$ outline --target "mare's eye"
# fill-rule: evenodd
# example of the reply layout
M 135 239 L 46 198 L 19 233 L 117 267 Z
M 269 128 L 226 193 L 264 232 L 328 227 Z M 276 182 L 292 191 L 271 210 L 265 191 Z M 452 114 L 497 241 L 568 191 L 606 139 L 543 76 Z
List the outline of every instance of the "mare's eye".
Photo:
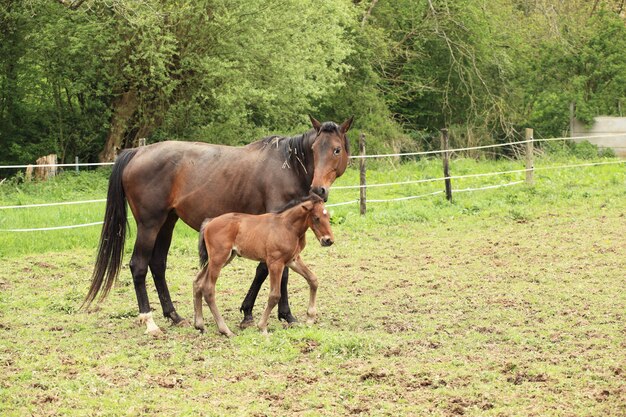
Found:
M 334 149 L 333 152 L 334 155 L 337 156 L 341 153 L 341 148 L 338 147 Z

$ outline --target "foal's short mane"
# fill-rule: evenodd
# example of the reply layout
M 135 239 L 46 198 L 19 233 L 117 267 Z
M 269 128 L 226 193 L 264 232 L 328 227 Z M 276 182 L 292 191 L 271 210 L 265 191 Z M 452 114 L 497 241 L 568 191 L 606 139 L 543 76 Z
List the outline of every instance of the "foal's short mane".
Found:
M 308 194 L 310 195 L 300 198 L 294 199 L 292 200 L 282 207 L 272 213 L 280 214 L 284 212 L 307 201 L 318 202 L 323 202 L 323 200 L 318 196 L 314 194 Z

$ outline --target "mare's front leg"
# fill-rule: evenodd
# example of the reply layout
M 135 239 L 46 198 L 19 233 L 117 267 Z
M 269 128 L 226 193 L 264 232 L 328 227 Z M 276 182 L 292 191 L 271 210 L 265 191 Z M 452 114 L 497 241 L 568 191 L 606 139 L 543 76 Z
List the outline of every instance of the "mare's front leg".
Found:
M 280 262 L 272 262 L 268 267 L 270 278 L 270 291 L 268 299 L 268 304 L 258 324 L 258 328 L 260 329 L 261 333 L 267 335 L 267 328 L 268 322 L 271 312 L 281 298 L 280 289 L 280 283 L 283 273 L 284 267 L 284 263 Z
M 307 312 L 307 324 L 314 324 L 317 315 L 316 304 L 316 295 L 318 287 L 318 280 L 316 275 L 305 265 L 300 256 L 293 260 L 288 266 L 297 273 L 304 277 L 307 281 L 309 285 L 310 289 L 310 295 L 309 304 Z
M 278 304 L 278 316 L 279 320 L 285 320 L 289 326 L 290 325 L 298 322 L 298 320 L 292 315 L 289 304 L 288 295 L 288 287 L 289 269 L 285 267 L 282 274 L 281 285 L 281 297 Z
M 254 323 L 252 312 L 256 298 L 263 283 L 266 279 L 268 275 L 268 269 L 266 263 L 260 263 L 257 267 L 255 277 L 245 298 L 239 310 L 244 313 L 244 318 L 240 324 L 240 328 L 244 329 L 253 325 Z M 298 321 L 292 314 L 289 307 L 287 287 L 288 283 L 288 269 L 285 268 L 283 272 L 281 283 L 281 297 L 279 302 L 278 315 L 279 320 L 285 320 L 289 325 Z
M 240 324 L 242 330 L 255 324 L 253 319 L 252 310 L 262 284 L 266 279 L 268 275 L 268 270 L 267 266 L 263 261 L 257 266 L 254 279 L 242 304 L 239 310 L 244 314 L 244 318 Z

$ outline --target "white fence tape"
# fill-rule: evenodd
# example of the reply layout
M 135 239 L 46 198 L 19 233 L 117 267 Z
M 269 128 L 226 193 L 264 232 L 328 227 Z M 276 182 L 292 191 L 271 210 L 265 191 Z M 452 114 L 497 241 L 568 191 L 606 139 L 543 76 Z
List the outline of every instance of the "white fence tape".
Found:
M 32 204 L 22 205 L 4 206 L 0 206 L 0 210 L 3 209 L 15 209 L 26 208 L 45 207 L 65 205 L 85 204 L 88 203 L 106 202 L 106 199 L 98 199 L 96 200 L 85 200 L 81 201 L 61 202 L 52 203 Z
M 470 147 L 458 148 L 446 150 L 439 150 L 416 152 L 385 154 L 367 155 L 363 156 L 359 155 L 350 156 L 351 159 L 370 158 L 399 157 L 402 156 L 413 156 L 437 154 L 447 152 L 451 153 L 472 150 L 476 150 L 524 144 L 532 141 L 539 142 L 566 140 L 581 140 L 593 138 L 602 138 L 623 137 L 626 133 L 616 133 L 618 134 L 598 135 L 593 135 L 574 137 L 536 138 L 528 140 Z M 83 163 L 47 164 L 37 165 L 33 164 L 19 165 L 12 165 L 0 166 L 0 169 L 24 169 L 30 166 L 37 167 L 69 167 L 92 166 L 109 166 L 114 164 L 114 162 L 104 162 L 102 163 Z
M 578 164 L 573 164 L 556 166 L 540 167 L 516 170 L 454 176 L 394 183 L 374 184 L 365 185 L 368 187 L 376 187 L 418 183 L 438 181 L 449 179 L 455 179 L 498 175 L 514 173 L 520 173 L 533 170 L 537 171 L 544 170 L 563 169 L 626 163 L 626 159 L 619 161 L 612 161 Z M 0 229 L 0 232 L 23 232 L 57 230 L 70 229 L 90 226 L 102 224 L 104 222 L 94 222 L 85 224 L 40 228 L 18 229 Z M 96 200 L 89 200 L 69 202 L 51 203 L 24 205 L 0 207 L 0 209 L 39 207 L 45 207 L 62 205 L 103 202 L 107 199 L 100 199 Z M 366 201 L 374 203 L 400 201 L 421 198 L 443 193 L 443 191 L 437 191 L 435 192 L 421 195 L 402 197 L 391 199 L 369 199 Z M 481 190 L 497 188 L 515 185 L 522 183 L 523 181 L 510 182 L 512 183 L 474 188 L 470 188 L 454 190 L 455 193 Z M 357 199 L 345 202 L 330 204 L 326 207 L 333 207 L 357 203 L 361 200 Z M 362 188 L 359 184 L 358 186 L 338 186 L 332 188 L 334 189 L 347 189 Z
M 100 222 L 95 222 L 91 223 L 74 225 L 64 226 L 49 227 L 43 228 L 39 228 L 17 229 L 0 229 L 0 232 L 21 232 L 44 231 L 58 230 L 67 229 L 71 229 L 91 226 L 103 224 L 101 220 Z
M 495 144 L 451 149 L 447 150 L 438 150 L 415 152 L 402 153 L 384 154 L 362 155 L 351 155 L 349 159 L 376 158 L 411 156 L 428 155 L 445 153 L 446 152 L 451 153 L 472 150 L 476 150 L 501 147 L 524 144 L 531 142 L 543 142 L 565 140 L 581 140 L 593 138 L 603 138 L 622 137 L 626 135 L 623 133 L 621 134 L 599 135 L 596 136 L 592 135 L 588 136 L 572 137 L 540 138 L 538 139 L 534 138 L 529 140 L 525 140 Z
M 0 166 L 0 169 L 24 169 L 30 166 L 34 168 L 47 167 L 70 167 L 93 166 L 109 166 L 114 164 L 114 162 L 106 162 L 104 163 L 81 163 L 75 164 L 77 163 L 53 164 L 40 164 L 42 165 L 37 164 L 17 165 L 10 165 Z
M 620 164 L 626 163 L 626 160 L 621 160 L 619 161 L 611 161 L 594 163 L 576 164 L 556 166 L 541 167 L 537 167 L 525 169 L 473 174 L 434 178 L 416 180 L 412 180 L 392 183 L 380 183 L 361 185 L 339 186 L 333 186 L 332 190 L 343 189 L 351 189 L 383 187 L 397 185 L 402 185 L 441 181 L 448 179 L 455 179 L 472 178 L 507 174 L 522 173 L 529 171 L 560 169 L 601 165 Z

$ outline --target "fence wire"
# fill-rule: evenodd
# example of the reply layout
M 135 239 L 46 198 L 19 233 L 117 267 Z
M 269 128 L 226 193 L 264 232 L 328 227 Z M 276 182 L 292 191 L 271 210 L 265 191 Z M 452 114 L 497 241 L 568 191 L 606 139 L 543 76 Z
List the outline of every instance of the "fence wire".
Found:
M 532 171 L 537 171 L 585 167 L 626 163 L 626 159 L 618 161 L 612 161 L 562 165 L 493 172 L 452 176 L 387 183 L 379 183 L 362 185 L 334 186 L 333 189 L 353 189 L 383 187 L 441 181 L 448 179 L 455 179 L 472 178 L 521 173 Z M 0 210 L 7 209 L 34 208 L 105 202 L 106 199 L 89 200 L 21 205 L 0 206 Z M 76 225 L 21 229 L 0 229 L 0 232 L 26 232 L 71 229 L 103 224 L 103 221 Z M 386 199 L 368 199 L 367 202 L 376 203 L 411 200 L 441 194 L 445 191 L 437 191 L 427 194 Z M 511 183 L 481 187 L 455 190 L 455 193 L 492 189 L 520 184 L 524 181 L 516 181 Z M 523 141 L 493 145 L 489 145 L 482 147 L 460 148 L 447 151 L 451 152 L 517 144 L 527 143 L 534 140 Z M 381 157 L 441 153 L 446 151 L 431 151 L 424 153 L 412 153 L 377 155 L 369 155 L 366 157 Z M 327 208 L 359 203 L 361 199 L 357 199 L 344 202 L 328 204 Z M 581 138 L 547 138 L 533 141 L 548 141 Z M 76 166 L 76 164 L 57 164 L 47 166 Z M 113 163 L 99 163 L 97 164 L 79 164 L 82 165 L 109 165 Z M 1 167 L 0 168 L 13 167 L 27 167 L 14 165 Z

